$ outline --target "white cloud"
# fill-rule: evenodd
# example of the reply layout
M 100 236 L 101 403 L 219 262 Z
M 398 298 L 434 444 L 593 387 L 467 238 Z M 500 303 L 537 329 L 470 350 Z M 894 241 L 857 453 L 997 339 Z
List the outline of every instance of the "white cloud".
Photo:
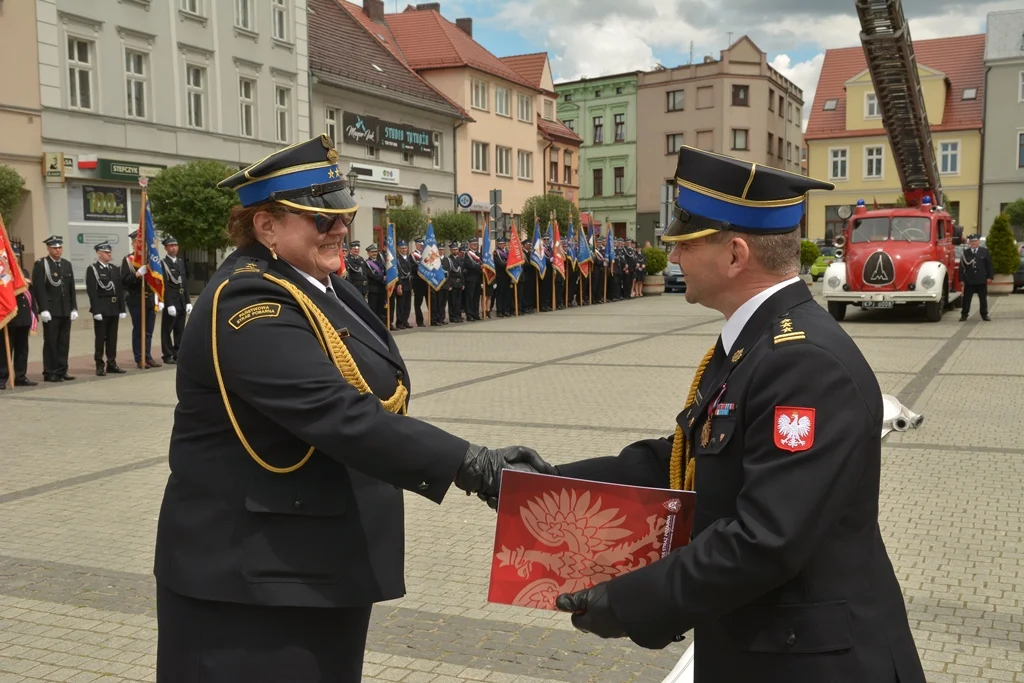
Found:
M 785 54 L 780 54 L 770 61 L 770 65 L 802 89 L 804 93 L 803 122 L 804 132 L 811 112 L 817 85 L 824 59 L 824 53 L 819 53 L 810 60 L 801 62 L 793 63 L 790 57 Z

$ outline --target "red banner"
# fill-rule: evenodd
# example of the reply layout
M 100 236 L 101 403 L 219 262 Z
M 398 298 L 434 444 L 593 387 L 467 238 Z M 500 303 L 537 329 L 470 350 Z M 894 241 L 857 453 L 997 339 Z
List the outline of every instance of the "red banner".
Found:
M 21 269 L 15 256 L 3 222 L 0 216 L 0 328 L 5 327 L 17 314 L 17 295 L 25 291 L 27 287 Z M 0 359 L 0 363 L 5 363 L 4 359 Z
M 689 541 L 696 495 L 692 492 L 593 482 L 505 469 L 502 476 L 488 600 L 492 602 L 553 610 L 556 597 L 562 593 L 575 592 L 651 564 Z
M 557 219 L 554 223 L 554 228 L 552 250 L 552 265 L 559 274 L 565 277 L 565 253 L 561 241 Z
M 516 267 L 525 265 L 525 257 L 519 237 L 518 230 L 514 229 L 511 237 L 509 241 L 509 252 L 506 267 L 506 271 Z

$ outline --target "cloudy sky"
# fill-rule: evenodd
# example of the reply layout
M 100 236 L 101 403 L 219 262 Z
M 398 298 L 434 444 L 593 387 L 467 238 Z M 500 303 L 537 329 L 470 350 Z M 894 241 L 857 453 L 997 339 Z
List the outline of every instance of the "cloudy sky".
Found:
M 696 62 L 708 55 L 716 57 L 730 42 L 747 33 L 767 55 L 772 65 L 802 87 L 809 102 L 813 96 L 825 49 L 859 45 L 859 25 L 852 0 L 579 0 L 441 0 L 441 13 L 450 19 L 466 16 L 474 17 L 474 38 L 498 56 L 548 50 L 555 81 L 649 68 L 658 63 L 669 66 L 689 63 L 691 51 Z M 988 12 L 1021 8 L 1021 0 L 902 0 L 914 40 L 984 32 Z M 386 1 L 388 11 L 406 7 L 406 2 Z

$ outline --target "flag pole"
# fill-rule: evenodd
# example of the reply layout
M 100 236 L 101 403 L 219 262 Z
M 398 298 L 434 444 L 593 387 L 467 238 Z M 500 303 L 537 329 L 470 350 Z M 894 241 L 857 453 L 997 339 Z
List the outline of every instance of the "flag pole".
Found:
M 385 261 L 385 279 L 386 329 L 390 332 L 391 315 L 390 314 L 390 304 L 391 294 L 388 289 L 386 279 L 387 281 L 387 273 L 386 258 Z M 385 214 L 385 227 L 384 246 L 386 250 L 389 250 L 389 246 L 387 241 L 388 231 L 388 227 L 390 224 L 390 202 Z
M 141 275 L 140 306 L 140 357 L 143 369 L 145 369 L 148 359 L 148 350 L 146 347 L 146 318 L 145 313 L 147 296 L 146 295 L 146 282 L 145 275 Z M 138 233 L 136 239 L 136 245 L 140 238 L 145 244 L 147 228 L 145 224 L 145 213 L 147 197 L 146 186 L 143 184 L 141 192 L 141 206 Z M 148 254 L 148 244 L 140 256 L 140 263 L 137 267 L 137 269 L 142 267 L 141 259 Z M 145 263 L 148 271 L 148 256 Z
M 7 382 L 9 389 L 14 390 L 15 374 L 12 357 L 12 348 L 7 324 L 3 329 L 4 334 L 6 363 L 8 370 L 8 375 Z M 16 263 L 14 267 L 19 267 Z
M 536 286 L 535 290 L 536 296 L 536 308 L 537 312 L 540 312 L 540 295 L 541 279 L 539 273 L 539 269 L 535 268 L 536 282 Z
M 518 288 L 518 282 L 514 282 L 513 287 L 514 301 L 515 317 L 519 316 Z

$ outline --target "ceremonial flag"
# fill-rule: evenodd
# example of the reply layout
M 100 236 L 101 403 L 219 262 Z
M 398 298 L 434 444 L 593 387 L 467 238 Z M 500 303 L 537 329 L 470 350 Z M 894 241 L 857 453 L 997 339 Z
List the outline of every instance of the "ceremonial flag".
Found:
M 491 245 L 491 238 L 489 229 L 485 227 L 483 236 L 481 266 L 484 274 L 485 282 L 489 284 L 496 278 L 496 272 Z
M 164 300 L 164 283 L 162 262 L 157 248 L 156 233 L 148 200 L 144 198 L 144 206 L 134 244 L 132 263 L 136 269 L 146 264 L 145 281 L 156 294 L 159 302 Z
M 388 298 L 392 295 L 398 280 L 398 274 L 395 255 L 396 251 L 395 234 L 393 223 L 388 223 L 385 248 L 385 282 Z
M 565 278 L 565 256 L 564 249 L 561 243 L 558 224 L 555 220 L 553 230 L 553 238 L 552 235 L 552 227 L 549 223 L 549 235 L 552 245 L 552 267 L 561 275 Z
M 508 258 L 506 264 L 506 270 L 514 284 L 519 282 L 525 262 L 525 255 L 522 247 L 521 240 L 518 229 L 514 229 L 513 234 L 513 238 L 510 240 Z
M 547 268 L 547 259 L 544 250 L 539 222 L 539 218 L 535 220 L 535 227 L 533 241 L 533 250 L 531 256 L 531 263 L 537 270 L 541 278 L 545 277 Z
M 4 328 L 17 314 L 18 307 L 16 297 L 27 289 L 23 274 L 14 253 L 1 216 L 0 218 L 0 328 Z M 0 359 L 0 363 L 6 363 L 5 359 Z
M 343 244 L 341 248 L 340 259 L 340 266 L 335 274 L 339 276 L 344 278 L 347 272 L 347 268 L 346 257 L 348 249 L 347 240 Z
M 418 268 L 418 275 L 436 291 L 446 282 L 447 276 L 441 264 L 441 255 L 439 251 L 432 222 L 430 220 L 424 240 L 424 246 Z
M 592 257 L 591 248 L 585 232 L 582 225 L 579 234 L 580 239 L 578 244 L 577 261 L 580 270 L 584 277 L 589 277 L 592 263 Z
M 611 226 L 609 228 L 606 238 L 605 254 L 609 264 L 615 260 L 614 237 Z
M 566 253 L 570 262 L 575 265 L 577 261 L 577 236 L 572 222 L 570 217 L 567 239 L 567 244 Z

